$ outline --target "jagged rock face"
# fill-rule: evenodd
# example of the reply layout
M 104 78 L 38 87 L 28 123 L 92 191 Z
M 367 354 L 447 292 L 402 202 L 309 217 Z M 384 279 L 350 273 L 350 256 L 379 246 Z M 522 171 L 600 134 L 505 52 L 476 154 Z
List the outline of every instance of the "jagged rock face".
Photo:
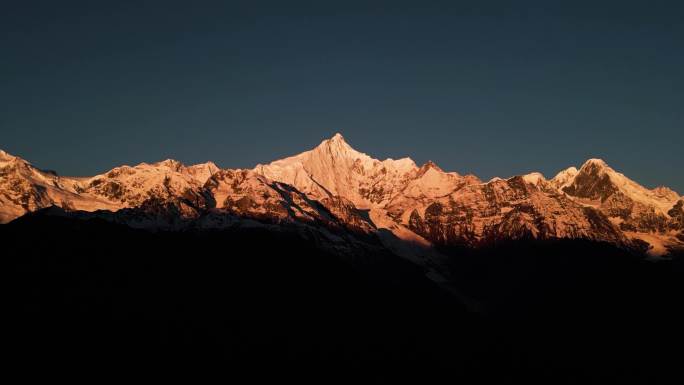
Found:
M 371 220 L 367 212 L 356 208 L 352 202 L 340 197 L 328 197 L 321 200 L 321 202 L 326 209 L 338 220 L 345 225 L 346 228 L 361 233 L 370 233 L 376 230 L 376 227 Z
M 563 175 L 553 183 L 563 186 L 561 190 L 571 197 L 583 203 L 594 206 L 619 225 L 623 231 L 665 233 L 672 222 L 668 210 L 679 198 L 675 192 L 667 188 L 661 187 L 649 190 L 637 184 L 611 168 L 601 160 L 591 159 L 585 163 L 574 177 L 568 178 L 563 182 Z
M 373 226 L 354 205 L 340 197 L 327 197 L 319 201 L 314 200 L 290 185 L 272 181 L 252 170 L 221 170 L 210 178 L 205 186 L 216 201 L 216 209 L 234 216 L 250 218 L 268 222 L 299 222 L 323 225 L 332 228 L 343 228 L 368 233 L 373 230 Z
M 585 238 L 625 244 L 629 243 L 618 229 L 600 213 L 583 207 L 562 195 L 554 185 L 546 181 L 540 173 L 534 173 L 512 179 L 484 184 L 475 177 L 444 172 L 431 161 L 418 169 L 412 162 L 404 162 L 411 167 L 399 167 L 392 161 L 378 161 L 352 149 L 341 136 L 337 135 L 313 150 L 266 165 L 258 165 L 254 171 L 270 178 L 294 185 L 318 200 L 322 197 L 341 196 L 364 208 L 383 211 L 398 224 L 435 243 L 476 245 L 506 238 Z M 578 172 L 570 170 L 566 179 L 573 177 Z
M 684 200 L 679 200 L 668 212 L 669 217 L 670 215 L 671 220 L 668 227 L 674 230 L 684 230 Z
M 256 172 L 273 180 L 292 185 L 299 190 L 316 199 L 333 196 L 339 196 L 351 201 L 357 208 L 366 208 L 381 205 L 402 188 L 417 170 L 415 163 L 407 158 L 396 160 L 388 159 L 381 162 L 351 148 L 339 133 L 332 138 L 324 141 L 316 148 L 298 155 L 273 162 L 267 165 L 259 165 L 255 168 Z
M 600 213 L 594 210 L 580 206 L 556 192 L 546 192 L 521 177 L 515 177 L 508 180 L 499 180 L 484 184 L 467 186 L 446 197 L 436 200 L 427 207 L 422 216 L 418 210 L 413 210 L 408 217 L 408 228 L 437 244 L 476 246 L 506 239 L 523 239 L 580 238 L 605 241 L 625 245 L 627 241 L 617 228 Z
M 306 221 L 316 221 L 318 214 L 316 208 L 309 206 L 301 194 L 295 194 L 282 188 L 276 183 L 271 182 L 266 178 L 249 170 L 222 170 L 210 178 L 205 185 L 216 200 L 216 208 L 237 216 L 242 216 L 273 221 L 282 221 L 300 219 Z M 296 208 L 290 208 L 289 202 L 296 204 Z
M 54 205 L 58 205 L 68 209 L 82 209 L 87 210 L 100 208 L 105 209 L 112 209 L 113 205 L 99 201 L 93 197 L 80 194 L 78 181 L 72 178 L 60 177 L 56 173 L 40 170 L 21 158 L 12 156 L 4 152 L 0 152 L 0 223 L 4 223 L 26 213 Z
M 608 217 L 617 217 L 623 220 L 629 220 L 635 208 L 635 202 L 626 195 L 618 191 L 607 197 L 601 204 L 601 208 Z
M 258 165 L 254 171 L 271 179 L 292 185 L 314 199 L 322 201 L 336 197 L 349 201 L 357 208 L 369 211 L 369 215 L 378 218 L 386 218 L 385 209 L 392 208 L 386 214 L 395 219 L 395 223 L 381 223 L 384 227 L 402 239 L 413 240 L 421 237 L 406 229 L 400 218 L 402 213 L 418 206 L 426 206 L 435 199 L 446 196 L 468 185 L 482 183 L 479 179 L 471 175 L 463 176 L 456 173 L 445 172 L 430 161 L 419 168 L 412 160 L 407 158 L 396 160 L 388 159 L 381 162 L 355 150 L 338 134 L 332 138 L 324 141 L 313 150 L 265 165 Z
M 45 187 L 31 183 L 22 173 L 27 166 L 19 162 L 12 161 L 0 166 L 0 203 L 3 207 L 3 213 L 6 218 L 0 217 L 4 223 L 10 216 L 17 216 L 51 205 L 53 201 L 48 195 Z
M 119 222 L 141 227 L 183 228 L 190 226 L 205 228 L 231 226 L 240 221 L 249 220 L 270 224 L 293 223 L 324 230 L 328 235 L 342 233 L 382 234 L 386 241 L 395 243 L 386 231 L 410 243 L 477 246 L 510 239 L 580 238 L 608 242 L 628 248 L 631 239 L 640 239 L 640 243 L 660 242 L 658 252 L 681 242 L 684 219 L 682 198 L 669 188 L 646 189 L 612 169 L 600 159 L 590 159 L 579 169 L 570 166 L 548 181 L 538 172 L 505 179 L 495 178 L 486 184 L 474 176 L 444 171 L 430 161 L 419 168 L 410 158 L 378 160 L 355 150 L 338 134 L 309 151 L 248 170 L 221 170 L 212 163 L 188 166 L 172 160 L 151 164 L 118 167 L 106 173 L 88 178 L 70 178 L 37 169 L 19 158 L 0 152 L 0 222 L 6 222 L 27 212 L 54 205 L 70 210 L 84 211 Z
M 630 203 L 632 209 L 626 217 L 623 216 L 624 222 L 619 223 L 622 230 L 628 231 L 647 232 L 662 233 L 666 231 L 669 220 L 664 214 L 657 212 L 651 207 L 638 203 Z M 606 214 L 610 217 L 615 217 L 609 213 Z M 627 212 L 628 208 L 622 210 L 622 212 Z
M 406 184 L 403 188 L 398 191 L 383 207 L 391 218 L 400 223 L 405 223 L 412 210 L 419 209 L 421 212 L 436 200 L 447 197 L 465 187 L 471 185 L 476 185 L 481 184 L 480 180 L 471 176 L 462 177 L 455 173 L 446 173 L 430 162 L 429 162 L 418 170 Z
M 188 215 L 192 211 L 199 211 L 211 207 L 213 198 L 204 193 L 203 186 L 207 178 L 218 169 L 213 163 L 191 166 L 187 167 L 176 161 L 169 160 L 153 164 L 141 164 L 134 167 L 126 166 L 118 167 L 104 174 L 89 178 L 60 177 L 53 172 L 45 172 L 34 167 L 22 159 L 4 154 L 0 163 L 0 195 L 2 202 L 0 209 L 0 221 L 6 222 L 25 213 L 54 205 L 69 210 L 95 211 L 100 210 L 116 211 L 126 208 L 138 208 L 145 212 L 152 212 L 155 206 L 160 207 L 170 205 L 179 209 L 166 216 L 179 215 Z
M 124 166 L 115 168 L 107 173 L 93 177 L 83 182 L 77 187 L 80 193 L 87 193 L 118 204 L 122 207 L 138 207 L 148 200 L 163 201 L 178 197 L 192 202 L 199 207 L 208 207 L 210 204 L 202 190 L 204 184 L 209 177 L 218 170 L 213 163 L 198 165 L 187 167 L 176 161 L 169 160 L 149 165 L 144 163 L 134 167 Z
M 572 183 L 568 186 L 563 188 L 563 191 L 572 196 L 594 200 L 604 201 L 613 194 L 618 191 L 617 187 L 612 183 L 610 176 L 606 173 L 602 172 L 604 165 L 598 162 L 588 162 L 585 165 L 574 178 Z

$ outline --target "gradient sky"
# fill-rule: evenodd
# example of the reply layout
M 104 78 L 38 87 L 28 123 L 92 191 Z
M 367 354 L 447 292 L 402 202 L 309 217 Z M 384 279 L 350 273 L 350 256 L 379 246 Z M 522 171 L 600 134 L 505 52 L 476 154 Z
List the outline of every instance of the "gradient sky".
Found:
M 561 169 L 593 157 L 603 158 L 613 167 L 646 186 L 667 185 L 684 194 L 684 30 L 682 2 L 632 1 L 571 1 L 375 2 L 365 1 L 259 2 L 146 1 L 77 2 L 67 1 L 17 1 L 4 4 L 0 10 L 0 148 L 65 175 L 92 175 L 119 165 L 173 158 L 189 163 L 212 160 L 223 167 L 248 167 L 306 150 L 338 131 L 357 149 L 379 158 L 411 156 L 418 164 L 431 159 L 447 170 L 476 174 L 484 179 L 541 170 L 549 178 Z

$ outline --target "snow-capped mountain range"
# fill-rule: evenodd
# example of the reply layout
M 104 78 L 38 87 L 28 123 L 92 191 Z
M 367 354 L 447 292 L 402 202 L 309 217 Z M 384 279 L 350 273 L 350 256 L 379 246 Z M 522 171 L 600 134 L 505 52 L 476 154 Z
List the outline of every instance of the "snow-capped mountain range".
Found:
M 171 160 L 134 166 L 122 166 L 93 177 L 66 177 L 36 168 L 27 161 L 0 151 L 0 223 L 8 222 L 27 213 L 55 206 L 72 215 L 95 216 L 144 228 L 220 228 L 234 226 L 275 226 L 291 224 L 322 233 L 327 240 L 355 236 L 376 236 L 392 249 L 418 247 L 430 250 L 434 245 L 477 247 L 511 239 L 584 239 L 607 242 L 626 248 L 640 248 L 652 255 L 665 255 L 670 249 L 684 247 L 684 197 L 665 187 L 647 189 L 597 159 L 589 159 L 578 169 L 570 166 L 548 181 L 540 172 L 482 182 L 477 176 L 444 171 L 432 162 L 419 166 L 409 158 L 377 160 L 352 148 L 339 133 L 311 150 L 250 169 L 221 169 L 211 162 L 190 166 Z

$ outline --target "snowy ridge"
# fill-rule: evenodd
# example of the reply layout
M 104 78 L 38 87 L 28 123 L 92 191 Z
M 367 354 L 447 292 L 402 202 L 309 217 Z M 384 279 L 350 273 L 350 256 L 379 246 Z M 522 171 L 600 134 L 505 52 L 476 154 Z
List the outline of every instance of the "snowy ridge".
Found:
M 62 177 L 56 174 L 39 170 L 23 159 L 11 156 L 3 152 L 0 167 L 0 217 L 3 223 L 28 212 L 55 205 L 68 210 L 94 211 L 99 210 L 117 211 L 121 209 L 138 207 L 150 199 L 168 199 L 186 194 L 193 195 L 218 168 L 213 163 L 209 163 L 187 167 L 176 161 L 169 160 L 152 164 L 143 163 L 134 167 L 126 166 L 117 167 L 104 174 L 84 178 Z
M 575 177 L 579 171 L 576 167 L 573 166 L 559 172 L 551 181 L 555 188 L 560 189 L 566 187 L 572 183 Z
M 543 182 L 546 182 L 546 180 L 542 173 L 537 172 L 533 172 L 522 176 L 525 181 L 533 185 L 538 185 Z
M 684 245 L 684 202 L 677 193 L 666 187 L 647 189 L 613 169 L 600 159 L 589 159 L 579 169 L 570 166 L 548 181 L 541 173 L 535 172 L 506 179 L 494 178 L 484 183 L 476 176 L 444 171 L 431 161 L 419 167 L 409 158 L 379 160 L 352 148 L 341 134 L 336 134 L 310 150 L 247 170 L 221 169 L 211 162 L 189 166 L 171 159 L 155 163 L 119 167 L 92 177 L 62 177 L 53 172 L 41 171 L 22 159 L 0 151 L 0 222 L 7 222 L 26 213 L 56 205 L 67 211 L 118 213 L 114 220 L 142 227 L 160 227 L 197 226 L 202 228 L 232 226 L 237 223 L 300 224 L 308 228 L 324 228 L 328 238 L 348 232 L 378 236 L 385 246 L 412 260 L 430 259 L 437 266 L 439 257 L 430 250 L 433 244 L 477 246 L 505 239 L 532 238 L 579 238 L 604 241 L 624 247 L 650 247 L 649 252 L 656 255 Z
M 380 204 L 395 187 L 411 173 L 416 172 L 417 168 L 414 162 L 409 158 L 405 158 L 397 160 L 389 159 L 380 161 L 353 149 L 345 140 L 342 135 L 338 133 L 312 150 L 264 165 L 257 165 L 255 171 L 271 179 L 292 185 L 305 193 L 317 198 L 328 196 L 342 196 L 351 201 L 359 208 L 368 208 Z
M 680 198 L 677 193 L 666 187 L 661 187 L 651 190 L 642 186 L 628 178 L 623 174 L 616 171 L 606 164 L 606 162 L 600 159 L 589 159 L 583 164 L 581 168 L 570 177 L 569 174 L 557 176 L 557 184 L 563 178 L 567 179 L 559 185 L 562 187 L 569 187 L 583 183 L 577 180 L 579 174 L 581 176 L 592 174 L 599 178 L 607 178 L 610 182 L 617 190 L 636 202 L 651 206 L 655 208 L 661 213 L 665 214 Z

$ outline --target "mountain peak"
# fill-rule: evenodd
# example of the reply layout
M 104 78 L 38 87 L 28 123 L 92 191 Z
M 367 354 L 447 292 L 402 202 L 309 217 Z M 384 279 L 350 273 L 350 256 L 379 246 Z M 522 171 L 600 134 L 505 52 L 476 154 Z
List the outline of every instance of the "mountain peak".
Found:
M 572 177 L 567 176 L 566 181 L 561 177 L 556 180 L 563 183 L 559 187 L 567 194 L 576 197 L 604 201 L 613 194 L 620 190 L 616 183 L 618 176 L 602 159 L 592 158 L 586 161 L 581 167 L 576 175 Z
M 581 168 L 592 166 L 600 168 L 605 168 L 609 167 L 607 163 L 603 160 L 598 158 L 590 158 L 583 164 Z
M 181 167 L 184 166 L 181 162 L 173 159 L 168 159 L 161 161 L 154 164 L 155 165 L 161 166 L 165 166 L 171 168 L 176 169 Z
M 428 170 L 433 169 L 438 172 L 443 173 L 444 171 L 435 163 L 431 160 L 428 160 L 426 163 L 421 166 L 418 172 L 421 175 L 428 171 Z
M 331 137 L 322 141 L 321 145 L 327 144 L 334 145 L 342 147 L 346 147 L 350 148 L 352 147 L 348 144 L 343 135 L 338 132 Z
M 579 172 L 579 171 L 575 166 L 571 166 L 559 172 L 555 177 L 550 180 L 551 184 L 560 189 L 567 186 L 571 184 Z
M 336 133 L 335 135 L 328 139 L 323 140 L 312 152 L 321 152 L 326 154 L 335 158 L 350 158 L 354 159 L 359 158 L 366 158 L 370 159 L 367 155 L 356 150 L 349 145 L 340 133 Z
M 589 159 L 582 166 L 576 176 L 557 186 L 568 195 L 580 198 L 598 200 L 602 203 L 618 192 L 615 198 L 605 203 L 615 214 L 615 200 L 638 202 L 646 207 L 650 207 L 661 213 L 665 213 L 678 199 L 677 193 L 669 189 L 662 187 L 651 190 L 646 188 L 610 167 L 602 159 Z M 623 216 L 640 209 L 630 206 L 626 206 L 622 213 Z

